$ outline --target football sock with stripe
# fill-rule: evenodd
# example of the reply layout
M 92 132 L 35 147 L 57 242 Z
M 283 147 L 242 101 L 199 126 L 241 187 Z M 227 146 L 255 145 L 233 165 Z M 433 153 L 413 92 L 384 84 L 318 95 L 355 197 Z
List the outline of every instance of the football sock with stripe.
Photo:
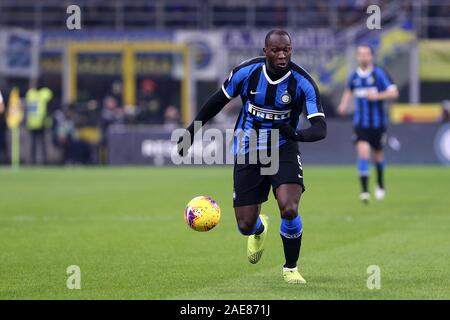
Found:
M 365 159 L 359 159 L 358 162 L 358 171 L 360 179 L 361 184 L 362 192 L 368 192 L 368 187 L 369 167 L 369 160 Z
M 255 231 L 255 235 L 259 235 L 263 232 L 265 228 L 263 224 L 261 222 L 260 217 L 258 217 L 258 221 L 260 222 L 259 225 Z
M 379 162 L 376 162 L 377 180 L 378 186 L 382 189 L 384 189 L 384 167 L 385 165 L 383 161 Z
M 282 239 L 284 251 L 285 259 L 286 261 L 284 267 L 287 268 L 295 268 L 300 254 L 301 243 L 302 237 L 302 223 L 301 219 L 298 214 L 294 219 L 290 220 L 282 218 L 281 221 L 280 231 L 280 235 Z

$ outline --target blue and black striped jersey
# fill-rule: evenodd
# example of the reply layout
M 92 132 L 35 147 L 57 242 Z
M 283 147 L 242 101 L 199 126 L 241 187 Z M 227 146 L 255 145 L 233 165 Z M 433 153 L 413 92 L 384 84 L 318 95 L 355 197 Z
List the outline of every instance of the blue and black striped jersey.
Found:
M 355 127 L 366 128 L 374 128 L 385 129 L 388 123 L 388 118 L 385 109 L 384 101 L 370 101 L 366 98 L 369 92 L 382 92 L 395 85 L 386 71 L 376 65 L 375 67 L 367 71 L 363 71 L 359 68 L 354 71 L 348 78 L 347 86 L 352 92 L 355 98 L 355 111 L 353 121 Z
M 242 63 L 233 70 L 223 84 L 222 89 L 225 95 L 230 99 L 240 95 L 243 105 L 235 126 L 234 154 L 248 153 L 249 148 L 248 135 L 237 135 L 236 132 L 246 132 L 250 129 L 255 129 L 258 135 L 257 146 L 258 150 L 270 148 L 270 131 L 274 124 L 286 123 L 298 129 L 300 115 L 304 109 L 307 119 L 318 116 L 325 116 L 320 101 L 319 90 L 310 75 L 301 67 L 292 62 L 290 64 L 290 70 L 283 76 L 275 81 L 270 78 L 266 70 L 265 57 L 256 57 Z M 278 145 L 280 146 L 286 143 L 285 138 L 280 135 Z

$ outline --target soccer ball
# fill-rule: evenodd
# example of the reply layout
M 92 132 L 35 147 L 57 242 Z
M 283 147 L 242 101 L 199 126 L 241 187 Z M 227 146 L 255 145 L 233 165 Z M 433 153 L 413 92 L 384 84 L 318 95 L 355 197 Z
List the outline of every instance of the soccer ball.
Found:
M 184 218 L 189 227 L 197 231 L 208 231 L 215 227 L 219 223 L 221 212 L 220 208 L 216 201 L 209 197 L 205 196 L 199 196 L 192 199 L 187 205 L 184 212 Z

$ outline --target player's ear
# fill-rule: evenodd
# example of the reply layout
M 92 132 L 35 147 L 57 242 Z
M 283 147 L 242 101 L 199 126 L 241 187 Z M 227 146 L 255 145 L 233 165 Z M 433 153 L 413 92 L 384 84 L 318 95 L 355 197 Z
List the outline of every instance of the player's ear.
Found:
M 263 52 L 265 56 L 266 54 L 266 49 L 267 48 L 263 47 Z

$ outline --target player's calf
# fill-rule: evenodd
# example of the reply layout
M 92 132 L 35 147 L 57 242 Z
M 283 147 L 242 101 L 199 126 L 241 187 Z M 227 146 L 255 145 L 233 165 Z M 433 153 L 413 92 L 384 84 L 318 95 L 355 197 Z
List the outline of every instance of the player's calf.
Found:
M 369 160 L 367 159 L 358 159 L 358 172 L 361 185 L 361 187 L 360 200 L 367 204 L 370 199 L 370 196 L 368 188 L 369 176 Z
M 302 284 L 306 283 L 298 271 L 297 262 L 299 258 L 300 252 L 303 229 L 302 222 L 300 216 L 296 213 L 295 217 L 291 219 L 282 218 L 280 229 L 280 235 L 282 239 L 285 256 L 285 263 L 283 267 L 283 277 L 285 282 L 292 284 Z
M 238 229 L 241 234 L 246 235 L 250 235 L 255 233 L 257 228 L 261 226 L 259 215 L 260 209 L 260 205 L 247 205 L 245 206 L 235 207 L 235 213 L 237 224 Z
M 385 195 L 384 180 L 384 168 L 385 166 L 384 161 L 377 161 L 375 164 L 377 175 L 377 186 L 375 190 L 375 199 L 380 200 L 384 199 Z
M 294 219 L 288 219 L 282 218 L 281 221 L 280 231 L 280 235 L 282 239 L 285 257 L 285 261 L 284 268 L 295 268 L 300 254 L 301 243 L 303 228 L 301 219 L 299 215 L 297 214 Z

